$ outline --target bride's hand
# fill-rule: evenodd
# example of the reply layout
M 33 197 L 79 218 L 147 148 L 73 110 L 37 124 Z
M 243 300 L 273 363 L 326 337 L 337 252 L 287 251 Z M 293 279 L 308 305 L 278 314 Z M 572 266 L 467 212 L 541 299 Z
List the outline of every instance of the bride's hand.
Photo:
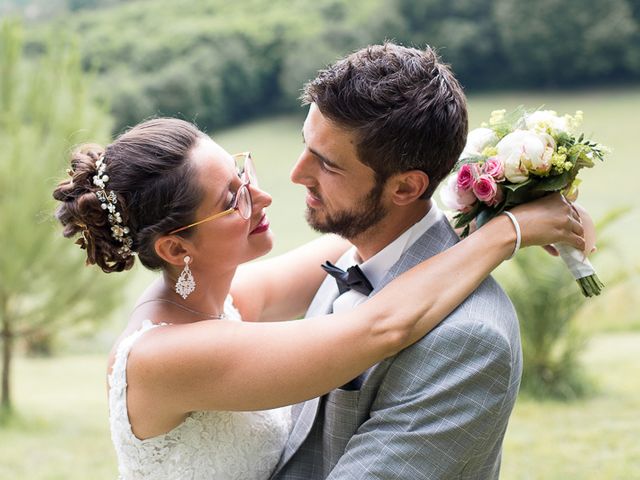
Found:
M 586 257 L 597 251 L 596 242 L 596 234 L 595 225 L 588 211 L 580 205 L 576 203 L 572 203 L 578 212 L 581 220 L 584 231 L 585 246 L 584 253 Z M 542 247 L 549 253 L 554 256 L 559 256 L 558 250 L 552 245 L 547 245 Z
M 577 209 L 559 193 L 553 193 L 537 200 L 520 205 L 510 210 L 516 217 L 520 225 L 522 236 L 521 247 L 536 245 L 546 246 L 555 243 L 566 243 L 582 251 L 588 246 L 585 240 L 585 235 L 592 243 L 595 235 L 592 228 L 587 235 Z

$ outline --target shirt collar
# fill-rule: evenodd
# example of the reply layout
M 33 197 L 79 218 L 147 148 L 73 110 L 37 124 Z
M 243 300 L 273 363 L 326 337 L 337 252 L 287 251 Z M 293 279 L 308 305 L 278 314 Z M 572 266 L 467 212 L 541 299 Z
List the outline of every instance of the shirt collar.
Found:
M 389 244 L 380 251 L 366 261 L 361 264 L 355 246 L 348 250 L 338 263 L 341 268 L 346 268 L 353 265 L 358 264 L 375 289 L 386 274 L 395 263 L 399 260 L 401 255 L 412 246 L 415 241 L 420 237 L 439 220 L 444 217 L 442 213 L 433 201 L 431 207 L 428 213 Z

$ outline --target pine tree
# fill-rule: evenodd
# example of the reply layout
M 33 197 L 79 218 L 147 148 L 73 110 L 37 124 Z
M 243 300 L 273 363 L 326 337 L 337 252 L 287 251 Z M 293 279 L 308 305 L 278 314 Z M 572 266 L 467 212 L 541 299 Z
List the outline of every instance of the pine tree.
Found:
M 0 413 L 4 415 L 12 410 L 11 385 L 11 368 L 17 340 L 30 335 L 50 335 L 63 327 L 82 322 L 99 322 L 109 314 L 115 304 L 122 279 L 109 279 L 96 268 L 84 268 L 81 251 L 61 236 L 61 229 L 53 215 L 56 206 L 51 194 L 67 168 L 70 149 L 75 144 L 91 140 L 100 141 L 108 138 L 111 120 L 104 107 L 94 104 L 89 95 L 90 80 L 82 70 L 78 50 L 70 39 L 52 39 L 37 59 L 28 59 L 23 48 L 21 24 L 13 19 L 0 22 L 0 337 L 2 349 L 2 360 Z

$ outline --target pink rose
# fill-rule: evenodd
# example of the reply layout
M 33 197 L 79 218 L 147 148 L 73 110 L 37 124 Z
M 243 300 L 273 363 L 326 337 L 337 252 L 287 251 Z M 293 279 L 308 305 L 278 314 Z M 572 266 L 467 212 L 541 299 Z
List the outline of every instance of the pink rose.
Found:
M 490 157 L 485 163 L 483 167 L 483 173 L 489 175 L 494 178 L 498 182 L 503 181 L 505 177 L 504 176 L 504 165 L 498 157 Z
M 478 170 L 477 164 L 473 163 L 474 164 L 464 164 L 461 168 L 458 173 L 457 180 L 457 185 L 460 190 L 467 191 L 472 189 L 474 183 L 479 173 Z
M 447 209 L 459 211 L 463 213 L 470 211 L 473 205 L 477 200 L 477 199 L 472 190 L 461 190 L 458 186 L 455 175 L 450 177 L 447 183 L 442 188 L 440 192 L 440 197 L 444 205 Z
M 477 198 L 481 201 L 490 205 L 491 205 L 493 201 L 496 196 L 498 189 L 497 185 L 495 181 L 492 176 L 485 174 L 481 174 L 476 180 L 473 185 L 473 191 Z
M 491 200 L 486 203 L 490 206 L 495 206 L 501 203 L 504 199 L 504 195 L 503 188 L 498 185 L 497 184 L 497 188 L 496 193 L 492 200 Z

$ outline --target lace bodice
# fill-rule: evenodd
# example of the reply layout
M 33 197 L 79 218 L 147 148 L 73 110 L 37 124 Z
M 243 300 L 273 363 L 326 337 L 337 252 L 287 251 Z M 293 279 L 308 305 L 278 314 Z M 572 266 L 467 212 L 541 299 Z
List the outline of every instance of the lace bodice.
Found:
M 239 480 L 267 480 L 279 458 L 288 436 L 291 424 L 290 409 L 287 407 L 273 410 L 249 412 L 205 411 L 193 412 L 179 425 L 167 433 L 149 439 L 141 440 L 134 436 L 128 417 L 126 399 L 127 380 L 126 369 L 128 355 L 133 345 L 149 330 L 163 327 L 146 321 L 141 328 L 121 341 L 117 349 L 109 381 L 109 401 L 111 434 L 117 455 L 120 480 L 152 479 L 157 480 L 198 480 L 202 479 Z M 225 311 L 228 317 L 240 321 L 239 315 L 228 300 Z

